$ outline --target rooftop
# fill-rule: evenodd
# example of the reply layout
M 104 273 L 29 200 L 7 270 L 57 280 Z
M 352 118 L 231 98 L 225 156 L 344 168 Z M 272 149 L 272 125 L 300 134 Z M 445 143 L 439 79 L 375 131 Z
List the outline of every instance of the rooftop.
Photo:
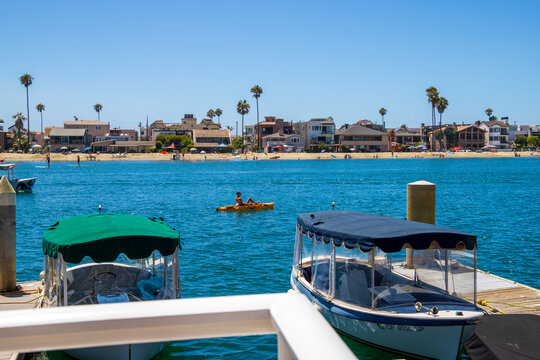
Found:
M 83 136 L 87 133 L 87 129 L 67 129 L 55 127 L 50 130 L 49 136 Z
M 96 120 L 77 120 L 73 121 L 64 121 L 64 125 L 109 125 L 109 124 Z

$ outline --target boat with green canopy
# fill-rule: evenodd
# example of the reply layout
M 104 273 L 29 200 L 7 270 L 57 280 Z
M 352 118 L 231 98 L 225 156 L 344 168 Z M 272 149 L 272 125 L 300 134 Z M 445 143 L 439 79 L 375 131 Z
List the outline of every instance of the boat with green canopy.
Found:
M 112 214 L 93 214 L 66 218 L 58 221 L 49 227 L 43 237 L 44 269 L 44 290 L 43 307 L 159 300 L 181 298 L 178 253 L 181 248 L 180 234 L 161 219 L 150 219 L 132 215 Z M 70 355 L 80 359 L 150 359 L 162 350 L 164 343 L 148 343 L 64 350 Z

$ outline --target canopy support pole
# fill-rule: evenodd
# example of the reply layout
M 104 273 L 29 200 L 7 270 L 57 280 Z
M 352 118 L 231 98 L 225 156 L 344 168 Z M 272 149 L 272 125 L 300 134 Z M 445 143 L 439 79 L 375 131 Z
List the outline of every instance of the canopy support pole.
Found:
M 375 256 L 375 248 L 372 248 L 372 249 L 369 254 L 370 255 L 371 275 L 371 309 L 374 310 L 375 308 L 375 264 L 374 260 Z
M 436 185 L 426 181 L 418 181 L 407 184 L 407 220 L 433 224 L 435 224 L 435 191 Z M 406 249 L 406 268 L 413 269 L 413 249 Z

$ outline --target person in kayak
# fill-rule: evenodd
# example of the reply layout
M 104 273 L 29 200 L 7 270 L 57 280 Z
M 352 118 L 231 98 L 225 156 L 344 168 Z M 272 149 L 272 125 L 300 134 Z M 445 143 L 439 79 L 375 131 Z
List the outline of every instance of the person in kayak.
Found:
M 241 192 L 237 192 L 236 195 L 237 195 L 236 200 L 236 206 L 246 205 L 253 204 L 258 204 L 259 202 L 260 201 L 255 202 L 252 198 L 248 198 L 247 202 L 244 202 L 241 198 Z

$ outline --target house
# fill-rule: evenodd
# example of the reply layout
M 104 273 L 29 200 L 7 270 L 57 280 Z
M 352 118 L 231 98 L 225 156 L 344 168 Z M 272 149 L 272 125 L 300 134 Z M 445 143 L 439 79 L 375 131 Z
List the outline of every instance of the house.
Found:
M 481 129 L 485 130 L 485 143 L 500 149 L 506 149 L 510 148 L 509 135 L 509 130 L 510 126 L 506 123 L 502 121 L 483 121 L 478 125 Z
M 64 129 L 86 129 L 91 137 L 91 141 L 95 141 L 96 137 L 103 136 L 110 131 L 110 125 L 106 123 L 96 120 L 75 120 L 73 121 L 64 121 Z
M 250 143 L 254 143 L 257 138 L 257 146 L 264 147 L 263 142 L 263 137 L 273 134 L 278 133 L 282 133 L 285 135 L 289 135 L 293 133 L 293 127 L 291 122 L 285 122 L 283 119 L 272 116 L 265 116 L 264 121 L 252 126 L 246 126 L 246 134 L 245 138 L 246 142 Z
M 390 147 L 391 151 L 398 151 L 398 149 L 408 146 L 427 145 L 423 140 L 422 132 L 421 128 L 409 128 L 404 124 L 398 129 L 389 129 L 388 131 Z
M 230 130 L 226 129 L 221 130 L 213 129 L 195 129 L 191 131 L 192 135 L 193 147 L 194 147 L 200 150 L 213 149 L 217 148 L 218 145 L 223 144 L 227 145 L 231 144 Z
M 293 127 L 294 133 L 303 137 L 305 142 L 303 147 L 312 151 L 316 151 L 319 143 L 323 143 L 329 146 L 333 150 L 337 150 L 338 145 L 335 141 L 334 137 L 335 133 L 335 124 L 332 116 L 327 118 L 313 118 L 308 121 L 304 122 L 295 123 Z
M 120 129 L 114 128 L 116 129 L 111 129 L 109 133 L 107 133 L 103 136 L 97 136 L 93 141 L 98 142 L 107 140 L 126 141 L 138 141 L 138 132 L 133 129 Z
M 280 145 L 282 149 L 286 149 L 291 148 L 295 150 L 299 148 L 302 149 L 305 142 L 304 138 L 300 135 L 296 134 L 286 134 L 278 132 L 273 134 L 267 135 L 262 137 L 262 145 L 263 149 L 267 152 L 273 152 L 276 147 Z
M 9 141 L 13 138 L 12 137 L 8 137 L 8 132 L 4 131 L 0 131 L 0 152 L 3 152 L 11 148 L 12 146 L 12 141 Z
M 514 125 L 509 125 L 508 132 L 508 142 L 512 144 L 513 142 L 514 144 L 515 139 L 519 137 L 525 137 L 532 136 L 531 134 L 531 130 L 533 127 L 529 125 L 518 125 L 514 123 Z M 501 118 L 504 119 L 506 118 Z
M 84 128 L 74 129 L 69 129 L 59 128 L 55 127 L 50 130 L 48 137 L 48 146 L 51 152 L 60 152 L 62 147 L 66 147 L 70 151 L 76 149 L 83 150 L 91 144 L 92 137 L 89 133 L 88 129 Z
M 483 129 L 475 125 L 462 125 L 456 127 L 457 133 L 457 146 L 468 149 L 480 149 L 485 146 L 485 137 L 486 131 Z
M 369 128 L 365 126 L 357 124 L 352 125 L 345 125 L 336 131 L 336 136 L 340 147 L 344 147 L 353 148 L 357 151 L 370 152 L 383 152 L 389 150 L 389 135 L 384 132 Z
M 161 120 L 154 121 L 149 127 L 148 131 L 153 141 L 159 134 L 168 135 L 177 135 L 179 136 L 184 135 L 192 137 L 191 130 L 221 130 L 221 125 L 215 123 L 211 120 L 207 119 L 203 119 L 198 125 L 197 120 L 192 114 L 185 114 L 180 123 L 166 123 Z M 141 127 L 141 138 L 146 138 L 146 134 L 145 129 Z

